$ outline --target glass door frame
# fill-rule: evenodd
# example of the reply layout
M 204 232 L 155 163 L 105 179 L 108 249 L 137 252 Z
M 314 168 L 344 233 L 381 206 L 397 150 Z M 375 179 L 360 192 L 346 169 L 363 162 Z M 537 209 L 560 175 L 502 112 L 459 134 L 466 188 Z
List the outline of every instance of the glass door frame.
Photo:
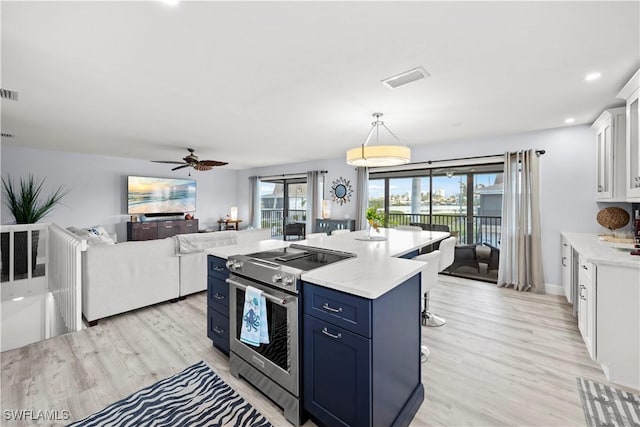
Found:
M 282 232 L 282 239 L 286 240 L 286 236 L 285 228 L 287 224 L 287 220 L 289 217 L 290 204 L 289 195 L 289 184 L 307 184 L 307 177 L 296 177 L 294 178 L 289 178 L 267 179 L 260 181 L 265 183 L 282 184 L 283 186 L 283 207 L 282 214 L 280 220 L 280 224 Z M 304 222 L 306 225 L 306 218 L 299 222 Z

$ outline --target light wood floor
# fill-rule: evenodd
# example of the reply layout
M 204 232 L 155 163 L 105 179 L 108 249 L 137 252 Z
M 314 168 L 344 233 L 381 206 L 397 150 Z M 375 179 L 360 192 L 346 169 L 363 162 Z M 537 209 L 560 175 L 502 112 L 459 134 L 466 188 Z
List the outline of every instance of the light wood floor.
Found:
M 499 289 L 490 284 L 442 276 L 440 286 L 432 291 L 432 310 L 447 319 L 447 325 L 437 328 L 422 328 L 423 343 L 430 347 L 431 359 L 422 366 L 426 398 L 412 424 L 416 426 L 444 425 L 449 426 L 568 426 L 585 425 L 576 384 L 576 377 L 582 376 L 606 383 L 600 369 L 588 356 L 569 306 L 563 297 L 516 292 L 510 289 Z M 199 293 L 175 304 L 165 303 L 101 321 L 98 326 L 1 353 L 1 409 L 69 410 L 72 420 L 80 419 L 148 385 L 182 370 L 191 364 L 204 360 L 229 384 L 277 426 L 288 426 L 279 409 L 245 382 L 230 375 L 228 359 L 212 347 L 206 335 L 206 293 Z M 2 425 L 34 425 L 30 423 L 8 422 L 3 418 Z M 53 425 L 42 421 L 39 425 Z

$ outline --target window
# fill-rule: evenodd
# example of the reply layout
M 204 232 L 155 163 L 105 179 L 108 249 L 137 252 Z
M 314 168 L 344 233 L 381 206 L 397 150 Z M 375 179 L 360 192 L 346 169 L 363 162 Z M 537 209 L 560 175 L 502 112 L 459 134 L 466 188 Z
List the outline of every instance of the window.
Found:
M 488 165 L 465 165 L 447 168 L 434 168 L 409 171 L 370 173 L 369 190 L 369 207 L 374 206 L 385 212 L 386 226 L 391 227 L 413 223 L 419 223 L 435 229 L 446 228 L 458 239 L 458 245 L 469 245 L 467 252 L 473 254 L 472 259 L 454 263 L 452 274 L 495 281 L 497 278 L 496 251 L 499 251 L 500 241 L 502 201 L 502 163 Z M 487 251 L 491 252 L 492 262 L 488 262 Z

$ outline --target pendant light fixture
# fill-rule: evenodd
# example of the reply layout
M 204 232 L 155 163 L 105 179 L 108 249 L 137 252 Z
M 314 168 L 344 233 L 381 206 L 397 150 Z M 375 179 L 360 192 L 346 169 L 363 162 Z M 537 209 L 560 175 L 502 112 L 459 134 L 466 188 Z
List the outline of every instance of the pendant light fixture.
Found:
M 380 119 L 384 113 L 373 113 L 375 120 L 364 143 L 359 147 L 348 150 L 346 154 L 347 164 L 359 167 L 366 167 L 389 166 L 405 164 L 410 163 L 410 148 L 405 145 L 378 145 L 380 127 L 383 127 L 400 144 L 400 140 Z M 376 145 L 368 145 L 375 132 Z

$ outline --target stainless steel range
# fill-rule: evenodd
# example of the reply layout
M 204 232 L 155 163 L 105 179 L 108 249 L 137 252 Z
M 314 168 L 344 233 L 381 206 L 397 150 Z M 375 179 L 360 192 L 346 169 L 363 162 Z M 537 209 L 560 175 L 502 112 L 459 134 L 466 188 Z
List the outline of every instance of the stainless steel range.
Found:
M 300 331 L 298 327 L 301 317 L 298 299 L 300 289 L 301 275 L 307 271 L 355 256 L 350 253 L 329 250 L 296 244 L 292 244 L 288 247 L 246 255 L 236 255 L 228 257 L 227 266 L 231 272 L 228 281 L 230 288 L 230 362 L 232 374 L 237 377 L 243 377 L 284 409 L 285 418 L 297 426 L 301 424 L 300 379 L 299 370 L 300 364 L 299 355 Z M 269 337 L 270 344 L 262 344 L 258 347 L 240 342 L 245 294 L 245 290 L 248 285 L 262 290 L 266 300 Z

